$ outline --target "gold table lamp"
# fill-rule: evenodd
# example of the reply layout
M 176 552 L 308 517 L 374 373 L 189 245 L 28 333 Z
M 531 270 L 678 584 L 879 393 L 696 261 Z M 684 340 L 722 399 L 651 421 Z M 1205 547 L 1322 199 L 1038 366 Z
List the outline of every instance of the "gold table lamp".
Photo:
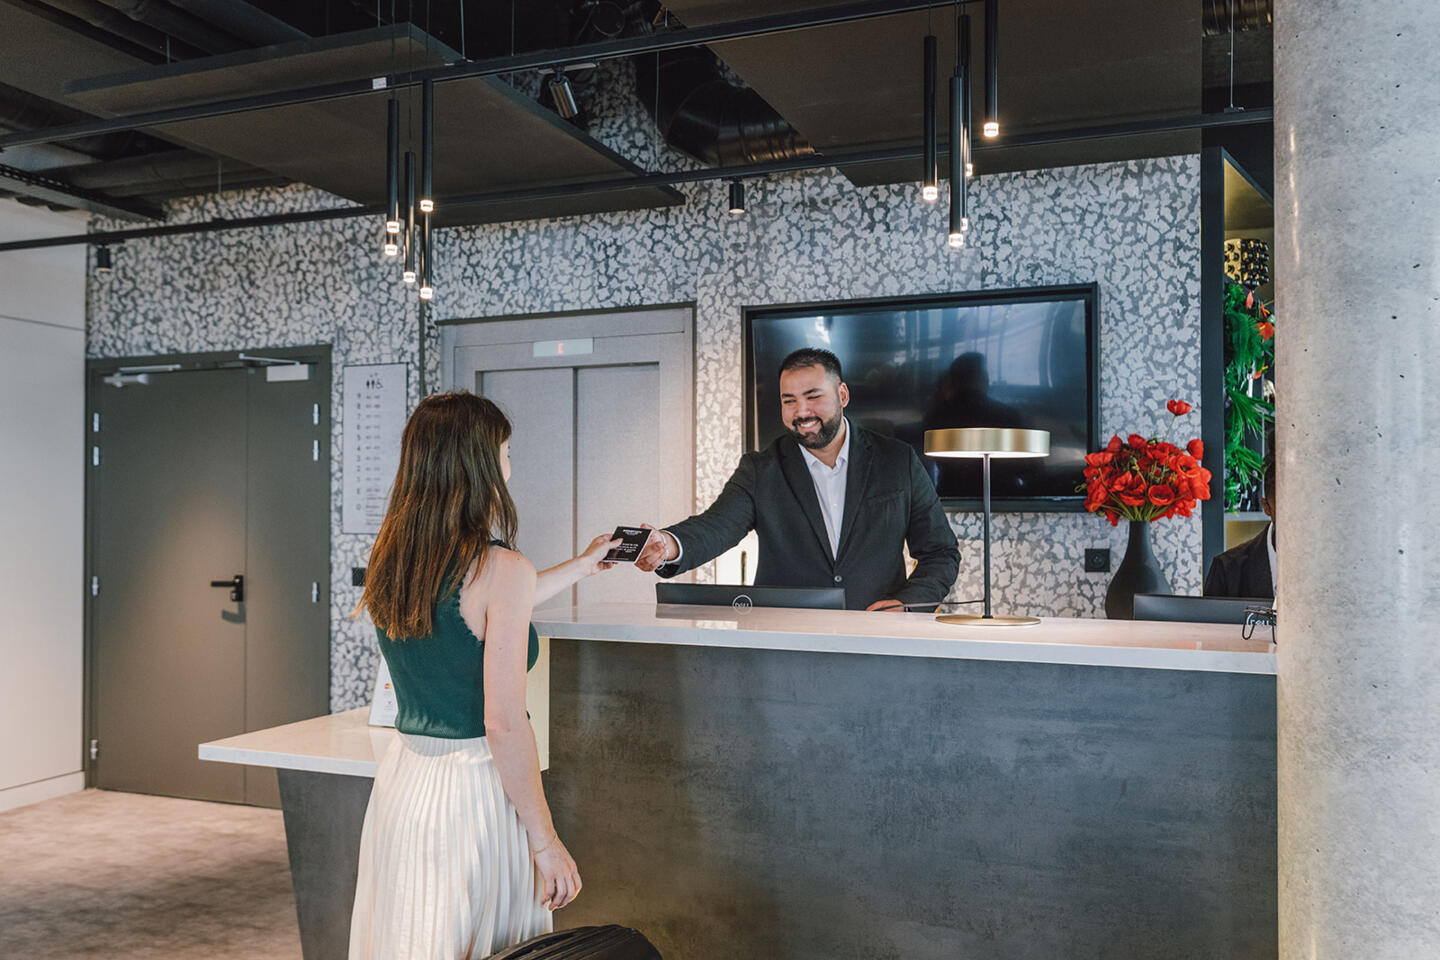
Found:
M 1028 458 L 1048 456 L 1050 451 L 1050 435 L 1048 431 L 1011 428 L 972 428 L 935 429 L 925 431 L 925 451 L 928 456 L 951 458 L 977 458 L 982 460 L 984 535 L 984 615 L 964 614 L 948 614 L 935 617 L 939 622 L 980 626 L 1026 626 L 1038 624 L 1038 618 L 1019 616 L 993 616 L 991 608 L 991 479 L 990 464 L 992 458 Z

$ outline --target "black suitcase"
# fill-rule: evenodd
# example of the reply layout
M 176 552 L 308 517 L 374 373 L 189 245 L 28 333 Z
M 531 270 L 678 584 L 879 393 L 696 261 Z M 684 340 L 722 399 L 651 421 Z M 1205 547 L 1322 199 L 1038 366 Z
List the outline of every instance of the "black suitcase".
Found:
M 661 955 L 645 936 L 633 929 L 613 924 L 573 928 L 541 935 L 492 955 L 488 960 L 661 960 Z

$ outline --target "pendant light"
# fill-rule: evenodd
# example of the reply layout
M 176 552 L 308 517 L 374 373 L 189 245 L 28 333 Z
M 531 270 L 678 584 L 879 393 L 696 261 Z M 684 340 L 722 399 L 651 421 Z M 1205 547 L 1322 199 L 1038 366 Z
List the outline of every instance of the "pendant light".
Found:
M 431 267 L 433 250 L 429 214 L 425 214 L 420 231 L 421 242 L 420 247 L 419 280 L 419 296 L 421 300 L 429 301 L 433 298 L 434 292 L 432 281 Z
M 964 175 L 967 180 L 974 177 L 972 146 L 973 132 L 972 106 L 973 92 L 973 73 L 971 62 L 969 18 L 967 14 L 963 29 L 964 43 L 961 51 L 963 76 L 961 96 L 963 108 L 962 145 L 963 149 Z M 966 197 L 968 202 L 968 185 Z
M 405 185 L 404 200 L 405 221 L 404 230 L 404 256 L 402 279 L 405 284 L 413 284 L 417 281 L 416 262 L 416 184 L 415 155 L 413 151 L 407 151 L 404 155 L 404 181 Z
M 929 204 L 938 200 L 938 143 L 936 109 L 937 65 L 938 39 L 933 35 L 928 35 L 924 38 L 923 53 L 923 150 L 922 199 Z
M 399 182 L 400 173 L 399 168 L 399 108 L 398 101 L 392 97 L 388 102 L 387 109 L 386 198 L 387 203 L 386 234 L 393 236 L 399 234 L 401 225 Z M 394 255 L 387 249 L 387 255 Z
M 983 7 L 986 32 L 984 57 L 986 77 L 986 104 L 983 129 L 983 134 L 987 139 L 999 136 L 998 102 L 998 57 L 997 0 L 985 0 Z
M 423 213 L 428 214 L 434 211 L 433 173 L 434 159 L 434 81 L 428 79 L 422 82 L 421 114 L 421 174 L 419 209 Z
M 967 105 L 964 97 L 968 89 L 967 75 L 969 67 L 969 16 L 961 14 L 957 16 L 956 31 L 956 64 L 954 73 L 950 79 L 950 141 L 949 158 L 950 176 L 949 247 L 957 249 L 964 246 L 969 225 L 967 210 L 965 164 L 968 153 L 966 146 L 969 131 L 966 127 Z

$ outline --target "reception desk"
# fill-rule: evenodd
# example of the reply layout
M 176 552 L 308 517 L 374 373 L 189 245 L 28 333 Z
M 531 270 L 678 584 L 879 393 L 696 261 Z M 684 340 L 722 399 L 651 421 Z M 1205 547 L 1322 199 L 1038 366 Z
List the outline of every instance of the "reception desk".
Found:
M 558 829 L 580 866 L 586 891 L 556 919 L 559 926 L 615 920 L 642 928 L 667 957 L 933 958 L 1267 958 L 1276 954 L 1275 657 L 1268 637 L 1245 642 L 1235 626 L 1056 619 L 1031 628 L 989 629 L 938 624 L 930 615 L 602 604 L 536 612 L 536 628 L 549 638 L 549 768 L 544 780 Z M 283 797 L 289 831 L 293 807 L 325 805 L 333 867 L 354 856 L 367 782 L 362 774 L 312 773 L 355 781 L 349 793 L 293 790 Z M 342 955 L 346 890 L 328 892 L 330 936 L 307 938 L 306 960 Z M 210 758 L 256 763 L 255 752 L 222 756 L 210 747 Z M 288 754 L 311 764 L 314 751 Z M 270 730 L 272 755 L 284 754 Z

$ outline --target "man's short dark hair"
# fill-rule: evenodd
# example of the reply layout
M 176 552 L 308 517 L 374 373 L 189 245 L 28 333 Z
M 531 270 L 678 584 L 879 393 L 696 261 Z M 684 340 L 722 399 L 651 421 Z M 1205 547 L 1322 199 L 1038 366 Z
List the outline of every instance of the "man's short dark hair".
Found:
M 780 366 L 777 376 L 789 370 L 819 365 L 829 374 L 833 374 L 839 380 L 843 382 L 843 376 L 840 361 L 832 352 L 822 349 L 806 347 L 794 351 L 784 358 Z

